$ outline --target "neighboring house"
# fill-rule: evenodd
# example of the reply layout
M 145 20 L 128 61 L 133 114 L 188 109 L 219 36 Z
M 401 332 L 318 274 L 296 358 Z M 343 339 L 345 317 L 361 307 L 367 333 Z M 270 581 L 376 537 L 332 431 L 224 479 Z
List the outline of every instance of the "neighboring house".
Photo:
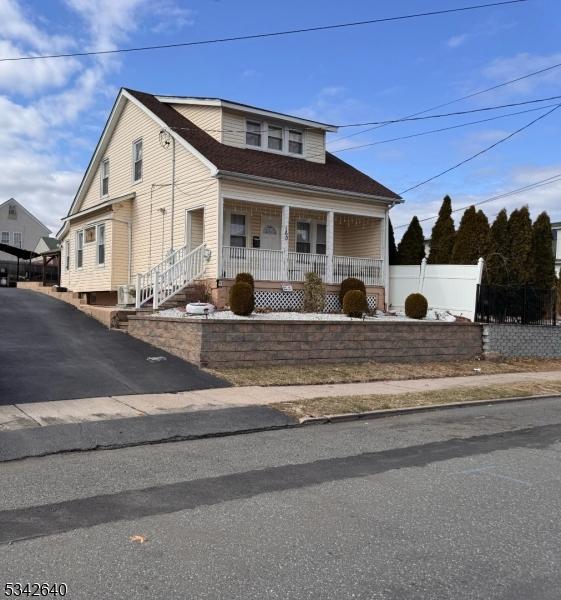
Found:
M 553 247 L 555 258 L 555 265 L 556 275 L 561 278 L 561 222 L 552 223 L 553 243 Z
M 137 286 L 137 303 L 159 305 L 194 279 L 204 279 L 210 287 L 216 304 L 226 304 L 228 288 L 238 272 L 251 272 L 256 280 L 256 296 L 261 304 L 275 306 L 287 294 L 297 294 L 308 271 L 318 272 L 333 292 L 346 276 L 360 277 L 381 306 L 388 280 L 388 210 L 402 199 L 395 193 L 325 150 L 326 132 L 338 130 L 334 126 L 220 99 L 160 96 L 124 89 L 119 94 L 58 238 L 62 249 L 62 284 L 72 291 L 88 293 L 89 302 L 114 302 L 119 285 Z
M 26 250 L 33 251 L 41 237 L 50 235 L 50 230 L 33 215 L 21 204 L 13 198 L 11 198 L 0 205 L 0 243 Z M 16 262 L 18 258 L 4 252 L 0 252 L 0 262 Z

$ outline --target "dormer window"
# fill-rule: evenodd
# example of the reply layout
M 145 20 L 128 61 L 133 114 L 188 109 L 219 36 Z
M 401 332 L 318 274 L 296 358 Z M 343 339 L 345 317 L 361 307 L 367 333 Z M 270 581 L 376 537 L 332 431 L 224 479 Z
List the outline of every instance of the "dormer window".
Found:
M 293 130 L 289 130 L 289 147 L 288 149 L 290 153 L 297 154 L 303 154 L 303 135 L 301 131 Z
M 268 147 L 270 150 L 281 151 L 283 150 L 283 128 L 279 127 L 268 125 Z
M 246 126 L 246 145 L 261 147 L 261 123 L 251 121 L 247 121 Z

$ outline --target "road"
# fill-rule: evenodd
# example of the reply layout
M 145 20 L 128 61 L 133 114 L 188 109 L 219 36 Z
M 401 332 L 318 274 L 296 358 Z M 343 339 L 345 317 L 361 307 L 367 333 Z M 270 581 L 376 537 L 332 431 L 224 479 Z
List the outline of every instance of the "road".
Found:
M 536 401 L 448 410 L 405 416 L 98 452 L 68 454 L 1 464 L 0 579 L 9 582 L 43 581 L 68 583 L 70 599 L 112 598 L 267 599 L 449 599 L 558 600 L 561 587 L 561 403 L 557 400 Z M 132 536 L 144 536 L 145 543 L 130 541 Z
M 111 331 L 95 320 L 62 301 L 26 289 L 0 288 L 0 320 L 2 324 L 0 342 L 0 405 L 21 403 L 145 393 L 171 392 L 227 386 L 228 384 L 175 357 L 118 331 Z M 147 357 L 164 356 L 166 361 L 149 363 Z

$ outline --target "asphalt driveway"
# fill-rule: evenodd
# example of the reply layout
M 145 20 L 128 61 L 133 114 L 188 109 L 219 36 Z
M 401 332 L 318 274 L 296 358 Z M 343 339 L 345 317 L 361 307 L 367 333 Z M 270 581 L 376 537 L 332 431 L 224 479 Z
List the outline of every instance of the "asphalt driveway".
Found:
M 198 368 L 122 332 L 109 330 L 95 320 L 62 301 L 28 290 L 0 288 L 0 405 L 68 399 L 141 393 L 171 392 L 228 386 L 226 382 L 208 374 Z M 152 363 L 146 359 L 156 356 L 164 356 L 166 360 Z

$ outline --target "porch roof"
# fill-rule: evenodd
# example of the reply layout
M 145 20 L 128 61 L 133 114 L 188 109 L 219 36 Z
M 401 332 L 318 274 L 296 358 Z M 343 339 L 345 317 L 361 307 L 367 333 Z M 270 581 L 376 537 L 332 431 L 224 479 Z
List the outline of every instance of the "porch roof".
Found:
M 325 163 L 319 163 L 299 158 L 265 152 L 248 148 L 241 148 L 223 144 L 198 127 L 168 104 L 162 102 L 155 96 L 148 93 L 127 89 L 126 91 L 140 102 L 151 112 L 215 166 L 219 172 L 235 173 L 291 183 L 369 196 L 373 199 L 389 202 L 395 202 L 401 200 L 400 196 L 368 176 L 327 151 Z

